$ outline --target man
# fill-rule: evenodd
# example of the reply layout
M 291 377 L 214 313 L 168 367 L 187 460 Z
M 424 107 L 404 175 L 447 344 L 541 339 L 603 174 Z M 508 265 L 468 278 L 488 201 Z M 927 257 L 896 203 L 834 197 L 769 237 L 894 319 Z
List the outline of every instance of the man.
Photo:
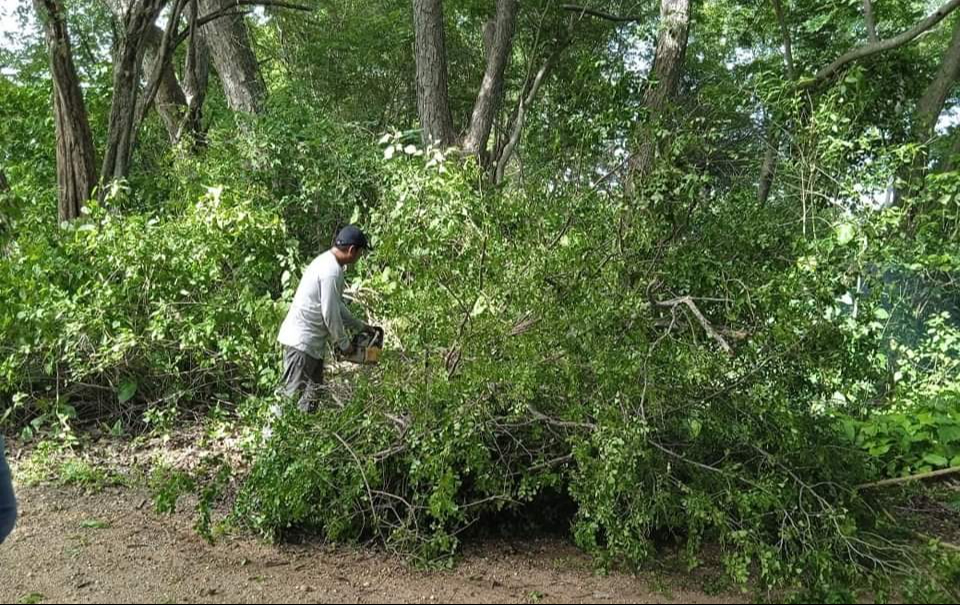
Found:
M 345 328 L 363 332 L 373 331 L 372 327 L 354 318 L 342 300 L 345 267 L 355 263 L 370 246 L 366 235 L 354 225 L 348 225 L 339 232 L 332 248 L 312 261 L 305 271 L 295 294 L 292 304 L 279 332 L 278 339 L 284 348 L 283 390 L 289 397 L 302 393 L 297 406 L 304 412 L 313 412 L 322 389 L 324 362 L 327 343 L 344 353 L 351 354 L 354 348 Z
M 7 464 L 4 451 L 4 441 L 2 436 L 0 436 L 0 543 L 3 543 L 13 529 L 16 519 L 16 502 L 13 489 L 11 473 Z

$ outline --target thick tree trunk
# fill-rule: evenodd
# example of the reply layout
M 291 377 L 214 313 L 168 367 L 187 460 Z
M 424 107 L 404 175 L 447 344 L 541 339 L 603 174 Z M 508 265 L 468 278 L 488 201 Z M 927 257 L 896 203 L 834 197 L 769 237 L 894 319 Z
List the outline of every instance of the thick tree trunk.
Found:
M 213 21 L 202 26 L 203 37 L 208 47 L 213 64 L 220 78 L 228 105 L 233 111 L 254 114 L 262 111 L 266 95 L 266 89 L 255 54 L 252 48 L 246 23 L 242 14 L 232 14 Z M 201 15 L 212 14 L 231 5 L 230 0 L 200 0 L 199 5 Z
M 448 97 L 447 66 L 443 14 L 441 0 L 413 0 L 413 12 L 415 36 L 415 53 L 418 111 L 423 131 L 423 144 L 448 147 L 456 144 L 456 138 Z
M 487 52 L 487 62 L 484 75 L 473 110 L 470 126 L 463 142 L 464 153 L 485 155 L 486 150 L 493 123 L 501 104 L 505 71 L 511 54 L 518 11 L 518 0 L 498 0 L 492 35 Z
M 682 74 L 690 27 L 690 0 L 661 0 L 661 19 L 655 56 L 651 72 L 651 83 L 645 92 L 644 105 L 647 110 L 647 118 L 643 127 L 638 134 L 635 151 L 628 164 L 627 187 L 628 194 L 635 190 L 636 181 L 644 178 L 652 167 L 655 158 L 657 146 L 653 127 L 660 121 L 668 104 L 676 94 Z
M 53 80 L 53 100 L 56 131 L 59 217 L 62 222 L 80 217 L 82 207 L 91 194 L 96 181 L 95 154 L 92 136 L 82 92 L 73 59 L 62 0 L 33 0 L 43 26 L 48 49 Z
M 179 127 L 187 108 L 187 99 L 179 82 L 172 62 L 166 62 L 161 67 L 161 77 L 154 105 L 165 127 L 171 142 L 176 143 Z M 163 36 L 163 31 L 155 25 L 147 30 L 147 43 L 144 61 L 142 67 L 143 73 L 151 73 L 155 67 L 158 60 Z
M 912 134 L 913 140 L 921 145 L 921 149 L 912 163 L 901 170 L 900 179 L 902 185 L 897 191 L 897 201 L 901 200 L 906 196 L 918 193 L 921 189 L 929 158 L 927 147 L 935 136 L 935 128 L 946 102 L 960 77 L 960 21 L 955 26 L 952 38 L 944 54 L 937 72 L 933 79 L 924 91 L 919 101 L 913 117 Z
M 128 176 L 138 123 L 140 84 L 143 73 L 142 67 L 150 33 L 166 0 L 133 0 L 128 7 L 120 24 L 121 32 L 116 44 L 114 63 L 113 92 L 106 147 L 100 176 L 102 184 Z

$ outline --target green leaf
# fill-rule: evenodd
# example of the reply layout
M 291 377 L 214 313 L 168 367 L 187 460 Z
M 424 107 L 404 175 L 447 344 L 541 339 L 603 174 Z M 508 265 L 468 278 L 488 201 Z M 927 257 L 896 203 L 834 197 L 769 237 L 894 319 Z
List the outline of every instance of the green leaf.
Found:
M 879 308 L 874 309 L 874 317 L 879 320 L 885 320 L 889 319 L 890 315 L 888 311 L 881 307 L 877 307 Z
M 947 444 L 960 441 L 960 426 L 941 426 L 939 429 L 939 439 L 942 444 Z
M 936 454 L 926 454 L 923 458 L 924 461 L 932 465 L 937 466 L 943 467 L 947 466 L 949 461 L 944 457 L 940 455 Z
M 846 245 L 853 241 L 856 235 L 856 228 L 850 223 L 842 223 L 836 227 L 836 234 L 837 240 L 840 245 Z
M 833 11 L 826 11 L 821 14 L 804 22 L 803 29 L 810 33 L 816 33 L 822 29 L 830 22 L 833 17 Z
M 130 400 L 135 395 L 137 388 L 137 383 L 134 381 L 126 381 L 119 387 L 118 394 L 119 403 L 123 404 Z
M 852 420 L 848 419 L 843 422 L 843 426 L 844 434 L 850 442 L 855 442 L 856 438 L 856 423 Z

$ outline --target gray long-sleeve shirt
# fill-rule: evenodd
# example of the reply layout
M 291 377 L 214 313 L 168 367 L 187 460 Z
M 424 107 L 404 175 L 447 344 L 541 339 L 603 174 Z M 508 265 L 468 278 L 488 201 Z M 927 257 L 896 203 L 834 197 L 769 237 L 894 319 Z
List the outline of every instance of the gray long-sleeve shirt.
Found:
M 278 339 L 281 344 L 292 347 L 318 359 L 325 358 L 327 338 L 334 345 L 345 349 L 349 344 L 350 340 L 345 327 L 358 331 L 363 329 L 364 323 L 356 319 L 345 306 L 342 297 L 344 286 L 344 271 L 331 250 L 327 251 L 312 261 L 305 271 L 296 292 L 291 306 L 278 334 Z

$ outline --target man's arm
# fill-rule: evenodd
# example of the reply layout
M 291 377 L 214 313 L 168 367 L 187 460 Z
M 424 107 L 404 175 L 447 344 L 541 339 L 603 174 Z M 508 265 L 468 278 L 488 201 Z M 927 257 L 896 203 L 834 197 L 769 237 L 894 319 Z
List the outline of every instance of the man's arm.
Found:
M 347 350 L 350 345 L 350 340 L 344 327 L 343 304 L 334 277 L 320 279 L 322 315 L 331 339 L 331 343 L 340 350 Z
M 340 310 L 342 321 L 347 327 L 357 332 L 364 331 L 367 327 L 367 325 L 353 316 L 341 297 L 340 300 Z

